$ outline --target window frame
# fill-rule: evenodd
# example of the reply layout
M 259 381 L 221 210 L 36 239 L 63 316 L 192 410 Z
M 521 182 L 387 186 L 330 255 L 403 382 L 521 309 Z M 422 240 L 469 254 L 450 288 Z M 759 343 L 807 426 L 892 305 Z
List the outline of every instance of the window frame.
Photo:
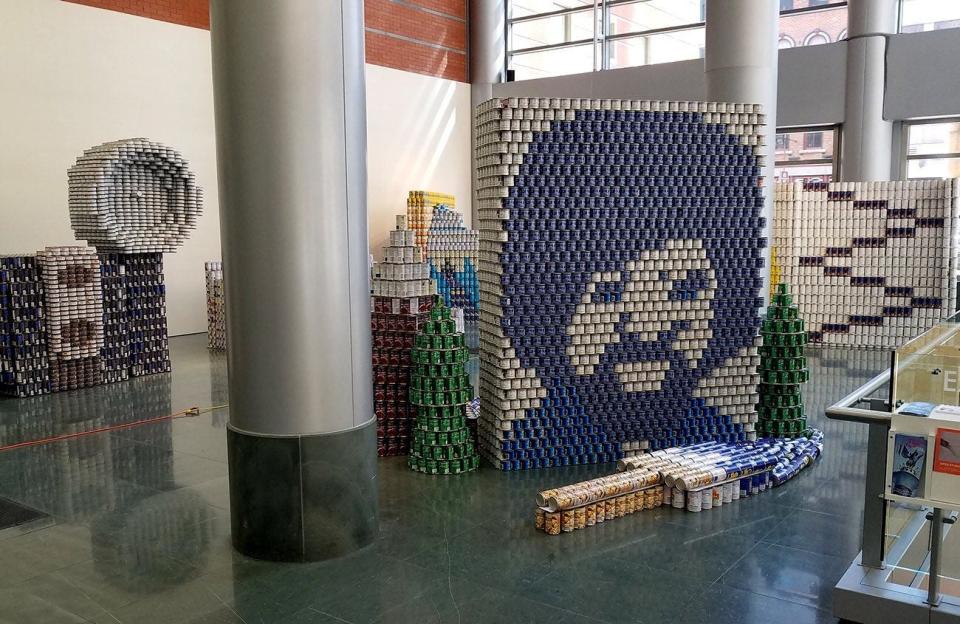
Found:
M 592 44 L 594 50 L 593 61 L 594 72 L 609 69 L 609 43 L 623 39 L 636 38 L 694 30 L 705 28 L 705 21 L 701 20 L 687 24 L 651 29 L 631 31 L 614 35 L 606 35 L 609 24 L 609 8 L 618 6 L 633 4 L 643 0 L 593 0 L 593 6 L 588 5 L 565 8 L 514 18 L 510 17 L 512 0 L 505 0 L 504 5 L 504 76 L 508 75 L 513 57 L 532 53 Z M 585 11 L 592 11 L 594 18 L 594 37 L 590 38 L 513 50 L 510 46 L 513 24 L 551 17 L 556 17 Z M 779 18 L 795 15 L 825 11 L 847 6 L 847 0 L 828 1 L 827 4 L 796 8 L 779 12 Z
M 774 151 L 774 169 L 788 167 L 807 165 L 831 165 L 832 170 L 831 175 L 833 181 L 839 181 L 841 172 L 842 136 L 842 126 L 838 124 L 825 124 L 827 125 L 793 126 L 776 127 L 776 134 L 787 134 L 800 132 L 807 133 L 811 132 L 832 133 L 833 141 L 833 148 L 831 153 L 824 150 L 824 154 L 830 154 L 828 157 L 798 160 L 777 160 L 776 145 Z M 815 149 L 809 151 L 819 151 Z
M 960 159 L 960 152 L 946 152 L 934 154 L 921 154 L 913 155 L 909 154 L 910 144 L 910 129 L 915 126 L 953 123 L 960 124 L 960 116 L 945 116 L 941 117 L 933 117 L 909 119 L 901 121 L 900 138 L 901 142 L 900 159 L 900 173 L 903 180 L 921 178 L 908 178 L 909 161 L 916 160 Z

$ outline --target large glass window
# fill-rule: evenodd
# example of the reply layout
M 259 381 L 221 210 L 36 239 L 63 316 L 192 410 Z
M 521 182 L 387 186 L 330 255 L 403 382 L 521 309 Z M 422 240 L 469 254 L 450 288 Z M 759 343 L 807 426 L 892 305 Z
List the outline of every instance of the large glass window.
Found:
M 844 39 L 846 35 L 848 22 L 846 2 L 822 0 L 793 0 L 791 9 L 786 10 L 782 7 L 779 25 L 781 47 L 787 47 L 817 45 L 835 42 Z M 792 45 L 784 45 L 784 41 L 789 41 Z
M 900 32 L 905 33 L 928 31 L 960 27 L 960 3 L 955 0 L 901 0 Z
M 574 73 L 702 58 L 704 54 L 704 33 L 705 0 L 508 0 L 508 66 L 519 80 Z M 845 37 L 847 22 L 846 2 L 837 0 L 780 0 L 781 15 L 779 44 L 781 48 L 834 42 Z
M 907 178 L 935 178 L 960 177 L 960 118 L 944 119 L 904 122 L 904 172 Z
M 828 182 L 836 179 L 839 159 L 839 128 L 835 126 L 823 126 L 819 127 L 791 128 L 779 128 L 775 142 L 775 176 L 778 181 L 801 181 Z

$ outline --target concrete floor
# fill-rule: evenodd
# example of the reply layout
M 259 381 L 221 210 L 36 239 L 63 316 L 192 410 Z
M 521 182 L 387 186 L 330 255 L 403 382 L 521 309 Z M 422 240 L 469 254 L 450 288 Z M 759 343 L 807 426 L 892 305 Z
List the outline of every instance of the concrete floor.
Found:
M 831 622 L 831 589 L 858 551 L 866 427 L 825 421 L 822 409 L 887 365 L 887 353 L 810 349 L 812 380 L 804 392 L 812 424 L 826 431 L 824 459 L 782 488 L 700 515 L 662 508 L 553 538 L 533 530 L 533 500 L 538 489 L 611 472 L 612 466 L 578 467 L 511 474 L 486 469 L 460 477 L 431 477 L 408 472 L 401 457 L 381 461 L 381 537 L 374 546 L 346 558 L 321 564 L 285 565 L 250 560 L 233 552 L 230 545 L 224 409 L 194 418 L 150 424 L 58 442 L 0 452 L 0 495 L 52 514 L 50 521 L 0 532 L 0 622 L 53 624 L 61 622 L 187 623 L 540 622 L 563 624 L 593 622 L 784 623 Z M 226 402 L 225 358 L 206 351 L 204 335 L 172 339 L 173 374 L 27 400 L 0 400 L 0 446 Z

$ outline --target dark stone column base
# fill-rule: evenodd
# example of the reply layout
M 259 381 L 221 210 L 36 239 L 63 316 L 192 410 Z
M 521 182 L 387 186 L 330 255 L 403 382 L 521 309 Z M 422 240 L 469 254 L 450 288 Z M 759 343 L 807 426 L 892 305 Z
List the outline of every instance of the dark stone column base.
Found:
M 228 427 L 228 451 L 232 537 L 234 548 L 245 556 L 274 561 L 297 562 L 318 561 L 342 556 L 371 544 L 378 536 L 378 499 L 376 451 L 376 420 L 347 431 L 331 434 L 296 436 L 271 436 L 248 433 Z

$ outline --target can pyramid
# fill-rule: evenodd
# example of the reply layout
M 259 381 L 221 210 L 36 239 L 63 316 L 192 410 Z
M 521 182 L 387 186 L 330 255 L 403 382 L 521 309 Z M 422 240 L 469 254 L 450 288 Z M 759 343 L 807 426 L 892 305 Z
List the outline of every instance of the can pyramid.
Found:
M 406 455 L 409 451 L 410 433 L 415 415 L 409 403 L 408 385 L 410 376 L 411 352 L 417 331 L 430 319 L 429 314 L 434 302 L 435 288 L 429 277 L 429 267 L 423 260 L 421 249 L 414 244 L 414 231 L 407 229 L 407 217 L 400 215 L 397 219 L 397 228 L 390 232 L 389 244 L 384 251 L 384 261 L 376 265 L 372 286 L 372 330 L 373 350 L 374 406 L 377 422 L 378 456 Z
M 807 334 L 797 305 L 793 303 L 788 284 L 779 282 L 761 327 L 762 343 L 760 350 L 760 376 L 758 413 L 759 419 L 758 429 L 761 436 L 793 438 L 806 434 L 808 430 L 800 386 L 810 379 L 804 349 L 807 342 Z
M 410 379 L 410 401 L 417 409 L 416 427 L 408 464 L 411 469 L 431 474 L 456 474 L 476 469 L 480 462 L 467 425 L 466 408 L 474 396 L 466 369 L 469 354 L 463 332 L 457 332 L 449 309 L 443 305 L 442 299 L 438 298 L 428 321 L 416 338 L 412 354 L 413 367 Z

